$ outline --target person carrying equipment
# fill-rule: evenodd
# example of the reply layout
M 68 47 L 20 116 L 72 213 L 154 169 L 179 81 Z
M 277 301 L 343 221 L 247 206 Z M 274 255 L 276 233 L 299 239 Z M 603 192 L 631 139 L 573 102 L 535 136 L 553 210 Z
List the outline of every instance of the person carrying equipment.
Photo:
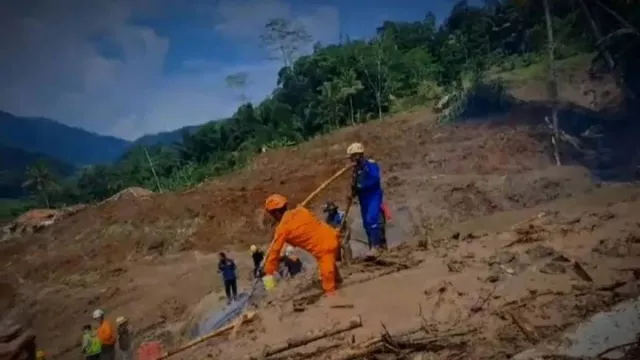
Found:
M 268 290 L 275 285 L 274 275 L 278 270 L 281 252 L 286 243 L 306 251 L 315 257 L 317 261 L 323 290 L 328 296 L 336 293 L 336 283 L 340 278 L 336 262 L 337 252 L 339 244 L 337 231 L 318 219 L 311 211 L 301 206 L 292 209 L 288 209 L 288 201 L 284 196 L 275 194 L 268 197 L 265 202 L 265 209 L 278 223 L 276 227 L 271 249 L 268 253 L 265 261 L 263 282 Z
M 260 277 L 260 267 L 262 262 L 264 258 L 264 252 L 255 245 L 251 245 L 250 250 L 251 253 L 254 266 L 253 272 L 254 276 L 256 279 Z
M 365 157 L 364 152 L 364 146 L 360 143 L 353 143 L 348 147 L 347 152 L 350 159 L 354 164 L 354 169 L 351 187 L 351 193 L 349 201 L 356 196 L 360 204 L 361 214 L 363 226 L 367 236 L 369 247 L 372 251 L 372 255 L 377 255 L 379 251 L 386 248 L 386 237 L 384 224 L 383 201 L 383 192 L 381 182 L 381 173 L 379 165 L 371 159 Z

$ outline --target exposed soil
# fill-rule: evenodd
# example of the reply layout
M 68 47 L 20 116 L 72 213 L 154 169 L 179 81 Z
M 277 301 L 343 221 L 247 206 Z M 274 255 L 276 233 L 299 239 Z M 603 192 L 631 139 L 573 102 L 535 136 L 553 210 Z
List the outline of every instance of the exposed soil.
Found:
M 38 344 L 55 358 L 75 358 L 78 354 L 77 343 L 82 325 L 89 322 L 92 309 L 103 308 L 112 319 L 123 314 L 130 318 L 139 341 L 161 339 L 167 348 L 180 344 L 197 318 L 221 305 L 219 276 L 216 272 L 217 251 L 228 251 L 240 266 L 242 290 L 250 286 L 249 244 L 267 244 L 270 232 L 261 219 L 261 206 L 267 194 L 279 192 L 299 202 L 345 164 L 345 150 L 350 141 L 361 141 L 383 169 L 386 197 L 393 216 L 388 230 L 391 243 L 406 243 L 385 256 L 387 262 L 372 265 L 358 264 L 342 270 L 346 282 L 336 301 L 348 303 L 352 308 L 333 308 L 328 300 L 313 297 L 303 302 L 303 312 L 293 312 L 293 298 L 315 290 L 313 269 L 298 280 L 283 284 L 260 307 L 261 322 L 242 329 L 238 340 L 208 343 L 175 357 L 179 359 L 202 358 L 206 353 L 228 359 L 261 352 L 264 346 L 360 315 L 365 326 L 352 332 L 357 342 L 380 334 L 382 322 L 391 334 L 427 322 L 433 334 L 452 328 L 473 327 L 476 334 L 463 338 L 464 346 L 438 352 L 435 358 L 500 359 L 535 343 L 514 324 L 510 311 L 529 322 L 539 340 L 551 336 L 591 314 L 636 293 L 634 270 L 640 256 L 640 187 L 593 183 L 589 171 L 579 166 L 555 167 L 550 160 L 549 136 L 539 118 L 540 110 L 523 107 L 489 121 L 439 127 L 432 112 L 424 111 L 352 127 L 292 148 L 264 153 L 245 170 L 210 181 L 186 192 L 124 196 L 85 209 L 55 223 L 40 232 L 0 245 L 0 309 L 4 315 L 32 325 L 38 336 Z M 323 201 L 330 198 L 341 203 L 347 193 L 346 177 L 331 185 L 311 206 L 315 211 Z M 354 239 L 362 239 L 357 214 L 353 214 Z M 321 356 L 335 356 L 335 349 Z

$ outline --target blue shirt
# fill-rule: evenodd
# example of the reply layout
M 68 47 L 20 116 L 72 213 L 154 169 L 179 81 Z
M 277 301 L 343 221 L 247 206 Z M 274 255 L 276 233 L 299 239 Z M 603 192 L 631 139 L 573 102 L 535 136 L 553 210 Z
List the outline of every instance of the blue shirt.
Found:
M 325 220 L 329 225 L 335 228 L 339 228 L 342 224 L 342 222 L 344 218 L 344 212 L 338 210 L 334 213 L 332 214 L 328 214 Z
M 224 280 L 235 280 L 236 278 L 236 266 L 233 260 L 227 258 L 227 259 L 219 261 L 218 267 L 221 273 Z

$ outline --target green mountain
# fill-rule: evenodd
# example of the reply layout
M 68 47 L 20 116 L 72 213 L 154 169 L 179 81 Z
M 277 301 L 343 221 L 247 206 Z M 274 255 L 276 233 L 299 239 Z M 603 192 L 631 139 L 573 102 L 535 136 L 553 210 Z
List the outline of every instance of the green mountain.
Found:
M 186 126 L 176 130 L 145 135 L 135 140 L 132 144 L 133 146 L 142 145 L 146 146 L 163 145 L 167 145 L 175 143 L 181 143 L 183 139 L 183 134 L 192 134 L 196 132 L 202 125 L 196 125 L 192 126 Z
M 21 149 L 28 153 L 45 155 L 59 160 L 65 163 L 76 165 L 83 165 L 109 163 L 121 156 L 130 146 L 130 142 L 116 137 L 100 135 L 78 128 L 65 125 L 56 121 L 44 118 L 20 117 L 0 111 L 0 144 L 15 149 Z

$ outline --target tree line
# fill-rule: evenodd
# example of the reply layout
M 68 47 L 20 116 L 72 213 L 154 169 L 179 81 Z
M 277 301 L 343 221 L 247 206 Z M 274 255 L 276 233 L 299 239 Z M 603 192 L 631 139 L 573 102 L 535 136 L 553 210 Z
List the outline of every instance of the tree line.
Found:
M 270 96 L 258 104 L 248 103 L 246 93 L 252 82 L 246 73 L 229 74 L 225 82 L 243 103 L 230 118 L 209 122 L 191 134 L 184 133 L 181 141 L 173 144 L 133 148 L 113 164 L 87 167 L 71 178 L 59 179 L 42 164 L 36 164 L 29 169 L 25 186 L 31 189 L 41 206 L 59 206 L 72 203 L 100 201 L 127 187 L 140 186 L 157 191 L 175 190 L 190 187 L 206 179 L 239 169 L 259 153 L 267 150 L 294 145 L 343 127 L 382 119 L 386 114 L 436 102 L 446 95 L 457 93 L 486 81 L 486 73 L 505 71 L 553 59 L 557 60 L 583 53 L 595 53 L 594 65 L 614 72 L 631 97 L 637 92 L 638 67 L 633 62 L 638 54 L 640 11 L 633 1 L 619 0 L 530 1 L 524 0 L 488 0 L 481 6 L 471 6 L 465 1 L 458 2 L 439 26 L 434 14 L 427 13 L 421 21 L 406 22 L 384 21 L 371 39 L 352 39 L 345 35 L 338 44 L 315 44 L 302 25 L 283 19 L 272 19 L 266 24 L 261 39 L 269 56 L 282 62 L 276 86 Z M 442 121 L 455 119 L 455 115 Z

